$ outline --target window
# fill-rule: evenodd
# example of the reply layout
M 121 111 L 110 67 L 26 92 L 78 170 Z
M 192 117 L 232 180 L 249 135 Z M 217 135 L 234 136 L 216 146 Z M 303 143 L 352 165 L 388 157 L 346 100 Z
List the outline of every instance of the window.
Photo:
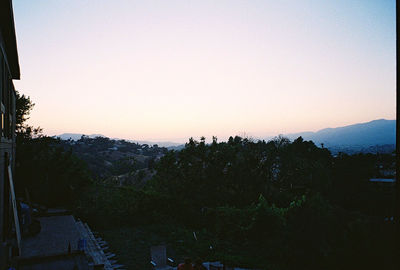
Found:
M 5 68 L 5 64 L 1 50 L 0 51 L 0 104 L 1 122 L 1 129 L 0 133 L 1 137 L 4 137 L 4 114 L 3 98 L 4 86 Z
M 4 85 L 3 80 L 5 79 L 3 79 L 5 71 L 5 66 L 4 68 L 5 63 L 4 63 L 2 51 L 0 49 L 0 93 L 1 91 L 0 95 L 1 101 L 3 100 L 2 96 L 3 96 L 2 92 L 3 88 L 3 83 Z
M 0 104 L 1 122 L 1 137 L 11 139 L 12 137 L 12 122 L 13 118 L 12 109 L 12 92 L 13 87 L 11 78 L 6 65 L 3 55 L 0 50 L 0 87 L 1 95 L 0 93 L 1 100 Z

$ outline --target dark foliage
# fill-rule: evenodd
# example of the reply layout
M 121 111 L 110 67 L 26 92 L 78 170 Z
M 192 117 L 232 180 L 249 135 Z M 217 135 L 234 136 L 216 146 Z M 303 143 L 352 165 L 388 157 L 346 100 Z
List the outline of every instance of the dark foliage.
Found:
M 373 185 L 367 180 L 389 173 L 381 168 L 391 168 L 395 156 L 368 154 L 347 155 L 340 153 L 334 158 L 327 149 L 317 147 L 312 141 L 304 141 L 301 137 L 292 142 L 285 138 L 280 137 L 268 142 L 238 137 L 230 137 L 228 141 L 218 143 L 215 136 L 211 144 L 205 144 L 205 137 L 198 141 L 191 139 L 181 151 L 169 151 L 155 146 L 141 145 L 104 138 L 82 138 L 77 142 L 63 142 L 40 135 L 40 130 L 24 124 L 33 105 L 28 96 L 19 96 L 19 110 L 17 135 L 17 180 L 18 190 L 28 189 L 33 200 L 48 205 L 70 207 L 83 219 L 100 228 L 156 228 L 179 257 L 186 255 L 212 260 L 221 260 L 229 265 L 269 269 L 395 269 L 394 226 L 390 219 L 393 214 L 393 191 L 390 187 Z M 100 180 L 91 180 L 85 164 L 73 154 L 78 153 L 92 168 L 103 168 L 107 174 L 120 174 L 138 171 L 138 176 L 146 170 L 154 175 L 142 189 Z M 198 240 L 194 240 L 192 231 L 198 232 Z M 104 166 L 106 160 L 111 164 L 108 168 Z M 118 145 L 118 152 L 110 151 Z M 146 158 L 139 162 L 139 157 Z
M 16 110 L 17 127 L 16 134 L 16 189 L 19 196 L 25 197 L 25 189 L 29 192 L 32 201 L 43 204 L 49 207 L 59 206 L 67 208 L 73 208 L 82 188 L 90 183 L 90 178 L 84 162 L 74 156 L 70 151 L 66 151 L 60 145 L 59 140 L 41 135 L 41 128 L 34 128 L 26 123 L 30 113 L 34 105 L 29 97 L 24 96 L 17 93 Z

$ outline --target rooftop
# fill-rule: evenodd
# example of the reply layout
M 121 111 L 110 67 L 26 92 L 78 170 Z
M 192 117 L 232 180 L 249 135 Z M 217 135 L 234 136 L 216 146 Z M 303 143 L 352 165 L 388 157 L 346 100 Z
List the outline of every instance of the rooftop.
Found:
M 386 183 L 395 183 L 396 181 L 396 179 L 390 178 L 372 178 L 368 180 L 371 182 Z

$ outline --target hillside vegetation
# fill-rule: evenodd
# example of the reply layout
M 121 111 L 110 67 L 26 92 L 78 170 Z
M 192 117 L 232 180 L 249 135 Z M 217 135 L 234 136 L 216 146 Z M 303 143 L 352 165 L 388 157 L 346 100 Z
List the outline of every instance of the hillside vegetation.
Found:
M 399 255 L 394 252 L 394 225 L 390 218 L 393 213 L 393 202 L 392 189 L 372 185 L 368 180 L 372 177 L 387 176 L 393 168 L 394 156 L 390 154 L 365 154 L 332 156 L 327 148 L 318 147 L 311 141 L 305 141 L 300 137 L 293 141 L 280 137 L 267 142 L 232 136 L 227 142 L 220 142 L 214 137 L 211 144 L 205 144 L 205 137 L 198 141 L 190 139 L 181 151 L 167 151 L 163 148 L 128 144 L 104 138 L 82 138 L 76 144 L 46 137 L 32 131 L 32 127 L 22 126 L 19 133 L 17 151 L 17 179 L 20 196 L 24 195 L 24 188 L 28 188 L 33 201 L 49 206 L 65 207 L 73 211 L 79 217 L 101 232 L 126 265 L 132 269 L 150 269 L 148 253 L 150 245 L 165 243 L 170 253 L 179 261 L 185 256 L 200 257 L 206 260 L 220 260 L 229 265 L 268 269 L 394 269 L 393 259 Z M 138 185 L 134 182 L 111 181 L 109 177 L 144 170 L 151 172 L 147 180 Z M 196 241 L 193 236 L 194 231 L 198 237 Z
M 166 147 L 158 147 L 158 145 L 139 144 L 123 140 L 116 140 L 105 137 L 97 137 L 91 138 L 87 136 L 83 136 L 78 140 L 57 140 L 57 142 L 64 150 L 69 151 L 81 159 L 86 162 L 93 178 L 100 180 L 106 183 L 112 183 L 118 185 L 132 185 L 141 187 L 152 177 L 154 164 L 168 151 Z

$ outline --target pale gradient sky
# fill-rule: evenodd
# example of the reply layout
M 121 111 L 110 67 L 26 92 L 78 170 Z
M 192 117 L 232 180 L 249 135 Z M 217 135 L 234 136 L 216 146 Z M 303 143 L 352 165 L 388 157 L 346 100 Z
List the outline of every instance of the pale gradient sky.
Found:
M 245 132 L 254 137 L 301 131 L 315 131 L 323 128 L 340 126 L 382 118 L 395 119 L 395 49 L 395 1 L 378 0 L 282 1 L 202 1 L 44 0 L 14 0 L 14 12 L 21 69 L 21 81 L 15 81 L 16 88 L 31 97 L 36 104 L 31 117 L 31 124 L 44 128 L 45 133 L 51 135 L 69 132 L 90 134 L 99 133 L 109 136 L 129 139 L 186 141 L 188 137 L 210 136 L 215 135 L 220 138 Z

